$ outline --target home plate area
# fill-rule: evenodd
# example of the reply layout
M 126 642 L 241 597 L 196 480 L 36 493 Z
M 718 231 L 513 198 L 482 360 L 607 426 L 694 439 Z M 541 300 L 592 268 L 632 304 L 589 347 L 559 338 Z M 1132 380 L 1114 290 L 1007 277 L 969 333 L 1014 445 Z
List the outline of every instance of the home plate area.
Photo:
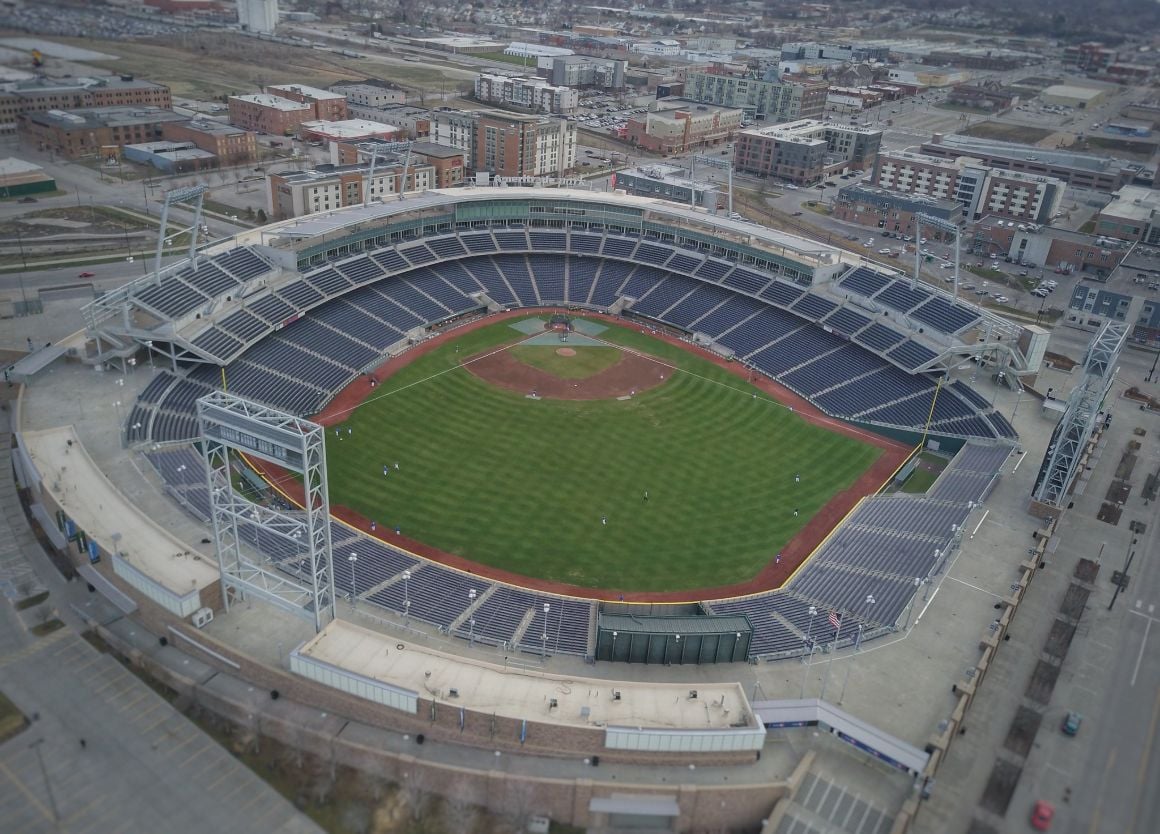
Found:
M 532 399 L 594 400 L 607 399 L 627 399 L 663 384 L 671 377 L 672 367 L 658 360 L 599 341 L 591 337 L 606 328 L 593 322 L 574 321 L 592 335 L 582 332 L 580 327 L 563 329 L 541 319 L 520 321 L 514 329 L 534 335 L 502 350 L 484 352 L 463 362 L 465 369 L 480 379 L 493 385 L 520 393 Z

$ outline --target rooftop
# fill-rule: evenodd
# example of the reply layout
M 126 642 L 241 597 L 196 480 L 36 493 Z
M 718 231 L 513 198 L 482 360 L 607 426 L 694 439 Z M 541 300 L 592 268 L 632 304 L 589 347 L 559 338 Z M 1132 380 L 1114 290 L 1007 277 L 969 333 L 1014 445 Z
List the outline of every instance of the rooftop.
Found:
M 360 119 L 349 119 L 336 121 L 318 120 L 302 122 L 301 129 L 324 134 L 336 139 L 352 139 L 377 134 L 398 132 L 398 128 L 384 123 Z
M 0 176 L 8 176 L 19 174 L 39 172 L 43 170 L 41 166 L 35 164 L 24 160 L 13 157 L 0 159 Z
M 1102 95 L 1105 91 L 1100 89 L 1063 84 L 1048 87 L 1041 92 L 1041 95 L 1048 96 L 1054 96 L 1090 100 Z
M 192 119 L 184 126 L 203 133 L 221 136 L 225 136 L 242 135 L 248 133 L 244 129 L 220 122 L 211 120 L 197 119 Z
M 1113 200 L 1101 210 L 1100 215 L 1109 215 L 1119 218 L 1147 221 L 1153 218 L 1160 209 L 1160 192 L 1146 187 L 1128 185 L 1121 188 L 1113 196 Z
M 76 129 L 120 126 L 175 121 L 186 121 L 187 117 L 163 108 L 151 106 L 117 106 L 66 111 L 58 110 L 49 110 L 42 113 L 27 114 L 23 117 L 40 124 L 49 125 L 66 129 Z
M 24 431 L 22 435 L 23 445 L 53 496 L 78 527 L 98 542 L 116 542 L 124 560 L 142 570 L 157 582 L 179 596 L 210 585 L 220 579 L 216 564 L 196 554 L 190 554 L 186 545 L 157 524 L 114 486 L 89 455 L 72 425 L 42 430 Z
M 827 131 L 854 133 L 869 136 L 882 134 L 882 130 L 878 128 L 858 125 L 845 125 L 810 119 L 802 119 L 797 121 L 779 124 L 748 128 L 739 133 L 798 141 L 813 139 L 821 140 Z
M 146 88 L 165 89 L 166 85 L 129 76 L 112 75 L 110 76 L 57 78 L 49 77 L 36 77 L 15 83 L 10 90 L 20 95 L 30 95 L 49 92 L 63 92 L 97 88 L 106 89 L 137 89 Z
M 923 151 L 937 145 L 968 155 L 980 155 L 997 156 L 1028 161 L 1039 161 L 1054 165 L 1100 172 L 1123 168 L 1136 168 L 1140 166 L 1123 160 L 1067 151 L 1053 150 L 1013 143 L 952 134 L 940 137 L 938 141 L 927 142 L 922 145 Z
M 296 84 L 290 84 L 286 85 L 276 85 L 266 88 L 274 93 L 283 92 L 293 92 L 315 100 L 333 100 L 346 99 L 344 94 L 309 86 Z
M 421 697 L 457 705 L 482 713 L 575 727 L 625 726 L 672 729 L 729 729 L 737 725 L 756 726 L 744 688 L 737 682 L 698 684 L 695 691 L 686 682 L 674 684 L 603 680 L 552 675 L 541 671 L 512 668 L 461 655 L 451 655 L 362 628 L 342 620 L 334 620 L 298 650 L 299 654 L 383 683 L 413 691 Z
M 941 199 L 924 195 L 897 192 L 875 186 L 859 184 L 845 185 L 838 190 L 841 196 L 846 197 L 888 201 L 893 204 L 905 204 L 915 206 L 923 206 L 939 210 L 943 212 L 952 211 L 960 207 L 960 203 L 952 199 Z
M 240 101 L 264 107 L 286 111 L 295 111 L 310 110 L 310 105 L 305 103 L 293 101 L 282 97 L 268 94 L 243 94 L 245 95 L 230 96 L 230 101 Z

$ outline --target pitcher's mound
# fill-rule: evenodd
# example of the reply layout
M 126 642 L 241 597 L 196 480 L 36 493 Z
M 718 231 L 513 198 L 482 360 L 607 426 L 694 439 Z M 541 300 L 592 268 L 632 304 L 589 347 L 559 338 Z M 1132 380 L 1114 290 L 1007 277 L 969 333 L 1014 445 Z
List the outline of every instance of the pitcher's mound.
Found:
M 560 356 L 567 357 L 572 357 L 576 355 L 576 350 L 572 348 L 566 347 L 561 347 L 556 350 L 555 353 Z

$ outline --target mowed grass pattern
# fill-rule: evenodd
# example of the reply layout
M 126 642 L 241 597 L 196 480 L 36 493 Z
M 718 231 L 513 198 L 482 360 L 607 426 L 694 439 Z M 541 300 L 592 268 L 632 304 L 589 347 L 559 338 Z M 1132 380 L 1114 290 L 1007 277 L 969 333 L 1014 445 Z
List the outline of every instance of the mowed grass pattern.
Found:
M 626 328 L 610 328 L 601 338 L 672 362 L 688 373 L 666 373 L 666 383 L 627 401 L 535 401 L 485 383 L 457 366 L 457 361 L 521 337 L 505 322 L 469 333 L 410 364 L 388 380 L 342 424 L 341 441 L 332 431 L 326 436 L 331 500 L 441 550 L 521 574 L 583 586 L 638 591 L 685 590 L 744 581 L 753 577 L 835 492 L 849 487 L 879 456 L 877 447 L 812 426 L 717 366 L 646 335 Z
M 563 379 L 585 379 L 604 371 L 618 362 L 622 355 L 620 350 L 614 347 L 594 346 L 585 346 L 575 347 L 563 344 L 558 346 L 532 345 L 517 345 L 511 348 L 512 355 L 523 363 Z M 557 349 L 568 347 L 576 351 L 574 356 L 563 356 L 557 353 Z

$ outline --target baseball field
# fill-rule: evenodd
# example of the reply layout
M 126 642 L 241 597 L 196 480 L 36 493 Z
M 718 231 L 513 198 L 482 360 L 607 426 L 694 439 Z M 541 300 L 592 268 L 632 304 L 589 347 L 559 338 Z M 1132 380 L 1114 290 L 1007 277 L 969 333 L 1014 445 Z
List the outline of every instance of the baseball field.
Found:
M 357 408 L 328 423 L 327 450 L 331 502 L 375 522 L 376 526 L 476 563 L 535 578 L 590 588 L 619 588 L 628 591 L 676 591 L 744 582 L 754 577 L 835 494 L 852 486 L 882 454 L 877 446 L 815 425 L 727 370 L 638 329 L 595 323 L 563 342 L 537 319 L 520 317 L 456 335 L 393 372 L 390 363 L 379 371 L 385 378 Z

